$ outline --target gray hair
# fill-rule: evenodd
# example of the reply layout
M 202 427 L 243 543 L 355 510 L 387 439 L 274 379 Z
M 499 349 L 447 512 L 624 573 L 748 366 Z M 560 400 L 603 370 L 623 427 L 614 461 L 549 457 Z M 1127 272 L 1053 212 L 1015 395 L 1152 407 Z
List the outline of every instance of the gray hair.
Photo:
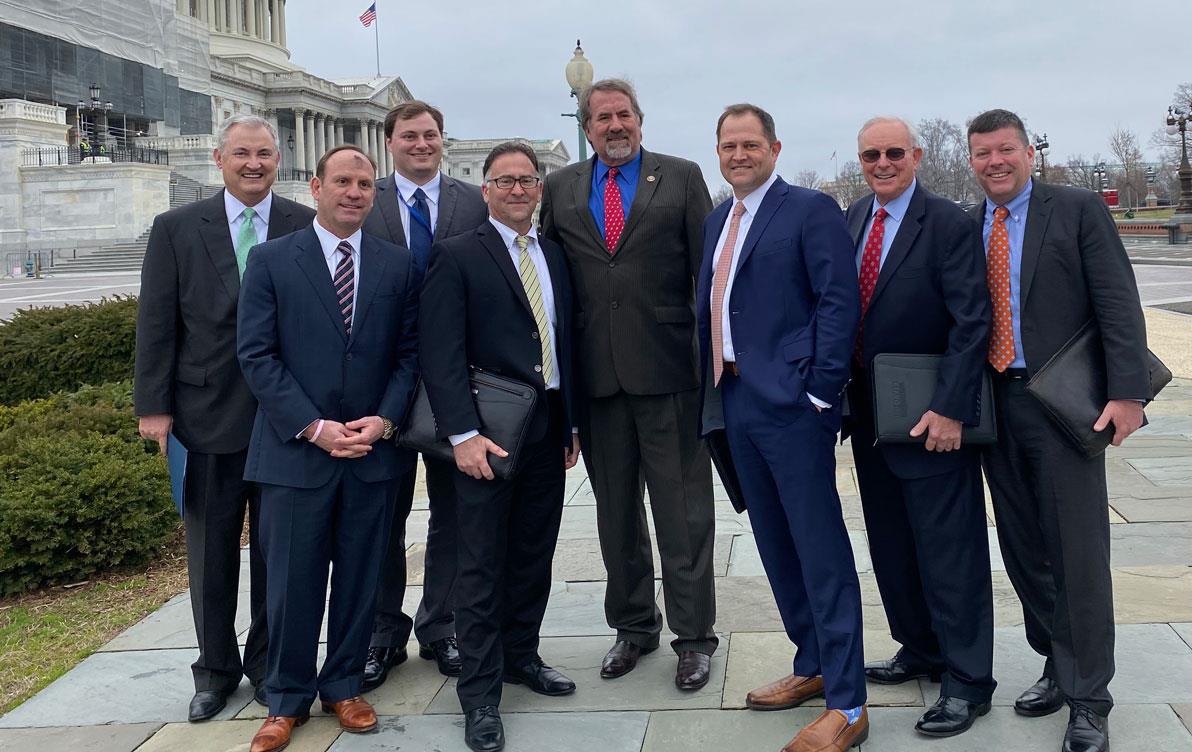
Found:
M 900 117 L 894 116 L 875 116 L 866 121 L 857 133 L 858 147 L 861 138 L 866 131 L 875 125 L 889 123 L 895 123 L 901 125 L 906 128 L 911 141 L 910 145 L 912 149 L 921 147 L 919 135 L 916 127 L 906 120 Z
M 269 121 L 257 115 L 245 114 L 239 114 L 228 117 L 218 127 L 215 134 L 217 139 L 217 148 L 221 153 L 225 150 L 229 133 L 234 127 L 239 126 L 250 128 L 265 128 L 271 136 L 276 149 L 280 154 L 280 143 L 277 131 Z
M 577 100 L 581 127 L 586 129 L 591 118 L 590 98 L 594 92 L 599 91 L 621 93 L 629 99 L 631 106 L 638 118 L 640 124 L 644 119 L 644 115 L 638 102 L 634 87 L 629 81 L 622 79 L 609 78 L 598 81 L 579 93 Z

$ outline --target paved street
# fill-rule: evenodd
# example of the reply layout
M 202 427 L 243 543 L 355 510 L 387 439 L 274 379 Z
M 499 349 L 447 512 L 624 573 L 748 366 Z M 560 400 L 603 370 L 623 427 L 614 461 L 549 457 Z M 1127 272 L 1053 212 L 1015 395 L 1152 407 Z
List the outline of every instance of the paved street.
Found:
M 117 295 L 135 295 L 139 290 L 140 278 L 138 274 L 117 274 L 46 277 L 40 279 L 0 277 L 0 320 L 10 318 L 16 310 L 25 308 L 83 303 Z
M 502 705 L 510 752 L 578 750 L 594 746 L 614 752 L 672 752 L 695 750 L 776 750 L 819 712 L 813 707 L 773 713 L 743 710 L 746 691 L 788 673 L 792 652 L 780 624 L 747 517 L 736 515 L 718 489 L 716 555 L 718 621 L 723 644 L 713 660 L 714 678 L 702 692 L 682 693 L 673 687 L 675 657 L 665 648 L 644 658 L 636 671 L 618 680 L 600 680 L 597 666 L 614 639 L 603 618 L 604 573 L 596 537 L 594 500 L 581 466 L 569 474 L 553 591 L 543 630 L 542 657 L 575 679 L 579 690 L 570 698 L 545 698 L 508 685 Z M 1148 410 L 1152 425 L 1108 457 L 1117 631 L 1117 676 L 1110 687 L 1118 703 L 1111 720 L 1115 752 L 1192 752 L 1192 498 L 1192 369 L 1185 354 L 1192 344 L 1192 329 L 1179 314 L 1148 312 L 1153 347 L 1180 376 Z M 0 750 L 115 752 L 177 750 L 244 751 L 263 715 L 246 681 L 217 720 L 195 725 L 185 723 L 191 684 L 189 665 L 196 653 L 188 594 L 183 593 L 117 638 L 26 703 L 0 719 Z M 988 532 L 994 569 L 997 689 L 993 711 L 962 737 L 926 741 L 912 732 L 913 723 L 939 692 L 930 682 L 870 687 L 872 731 L 864 750 L 954 752 L 999 749 L 1027 752 L 1058 750 L 1067 714 L 1038 719 L 1019 718 L 1011 708 L 1015 696 L 1039 677 L 1042 663 L 1024 641 L 1021 609 L 1005 575 L 991 515 Z M 360 736 L 345 734 L 315 706 L 315 720 L 297 731 L 291 750 L 446 752 L 462 751 L 462 720 L 452 681 L 439 676 L 432 664 L 414 657 L 393 672 L 387 684 L 369 695 L 383 719 L 379 733 Z M 894 651 L 871 569 L 850 456 L 840 451 L 838 481 L 863 589 L 866 652 L 869 657 L 886 657 Z M 408 557 L 414 586 L 407 592 L 408 609 L 419 599 L 427 515 L 424 495 L 411 516 Z M 247 629 L 247 564 L 241 587 L 241 628 Z

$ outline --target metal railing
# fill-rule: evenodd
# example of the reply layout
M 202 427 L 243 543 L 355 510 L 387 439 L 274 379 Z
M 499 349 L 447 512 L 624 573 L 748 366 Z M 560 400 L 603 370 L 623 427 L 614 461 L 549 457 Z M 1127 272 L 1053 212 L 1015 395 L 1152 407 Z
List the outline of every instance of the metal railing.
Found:
M 52 249 L 9 252 L 5 254 L 3 267 L 0 271 L 0 277 L 40 277 L 42 271 L 53 267 L 56 262 L 67 256 L 73 258 L 77 257 L 77 248 L 75 249 Z
M 109 148 L 103 145 L 94 147 L 73 146 L 30 148 L 22 150 L 22 166 L 52 166 L 100 163 L 135 163 L 165 165 L 169 165 L 169 151 L 139 147 L 113 146 Z
M 277 174 L 277 180 L 282 181 L 292 181 L 309 182 L 314 175 L 313 171 L 294 168 L 279 168 Z

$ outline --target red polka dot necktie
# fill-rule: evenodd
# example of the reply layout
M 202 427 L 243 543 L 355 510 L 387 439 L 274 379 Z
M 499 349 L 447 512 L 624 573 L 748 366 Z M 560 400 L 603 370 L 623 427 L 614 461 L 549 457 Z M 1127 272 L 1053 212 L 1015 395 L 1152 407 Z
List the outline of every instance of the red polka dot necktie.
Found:
M 619 173 L 619 168 L 613 167 L 608 170 L 605 184 L 604 197 L 604 216 L 606 248 L 610 254 L 614 253 L 621 234 L 624 228 L 624 210 L 622 204 L 622 195 L 618 184 L 615 178 Z
M 874 216 L 874 220 L 864 247 L 859 274 L 862 324 L 873 295 L 880 272 L 881 258 L 884 236 L 884 220 L 889 215 L 885 207 L 879 207 Z M 858 330 L 854 356 L 858 363 L 862 362 L 862 329 Z
M 1004 207 L 997 207 L 994 212 L 994 218 L 988 242 L 987 257 L 987 281 L 993 307 L 993 324 L 989 346 L 988 361 L 997 372 L 1004 372 L 1015 359 L 1015 347 L 1010 299 L 1011 295 L 1010 272 L 1010 249 L 1008 233 L 1005 222 L 1010 212 Z

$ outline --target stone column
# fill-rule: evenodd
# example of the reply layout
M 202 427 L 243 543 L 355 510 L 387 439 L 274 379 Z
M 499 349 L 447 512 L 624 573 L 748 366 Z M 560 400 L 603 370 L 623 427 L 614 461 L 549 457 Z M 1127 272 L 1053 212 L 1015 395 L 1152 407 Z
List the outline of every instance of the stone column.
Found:
M 327 147 L 329 149 L 339 145 L 339 142 L 335 138 L 335 130 L 334 125 L 335 119 L 330 116 L 327 116 L 324 121 Z
M 326 147 L 324 139 L 323 122 L 324 116 L 320 113 L 313 113 L 312 118 L 313 136 L 312 141 L 314 145 L 315 157 L 316 161 L 325 153 Z
M 361 139 L 361 145 L 366 154 L 372 155 L 374 149 L 373 133 L 370 120 L 362 120 L 361 123 L 362 134 Z
M 295 161 L 294 169 L 303 170 L 308 169 L 306 161 L 305 122 L 303 110 L 294 110 L 295 124 L 295 147 L 294 151 Z
M 211 13 L 212 5 L 211 0 L 199 0 L 198 7 L 198 16 L 200 20 L 209 24 L 210 24 Z
M 257 12 L 255 0 L 241 0 L 244 4 L 244 14 L 246 25 L 245 32 L 247 36 L 255 37 L 257 30 Z
M 216 31 L 222 31 L 225 13 L 225 0 L 209 0 L 212 5 L 212 19 L 211 26 Z
M 268 3 L 270 28 L 269 37 L 269 41 L 276 44 L 279 39 L 279 25 L 278 0 L 267 0 Z
M 321 154 L 316 152 L 315 136 L 314 125 L 315 127 L 314 113 L 311 113 L 306 122 L 306 128 L 307 162 L 309 170 L 314 171 Z
M 337 145 L 346 143 L 344 130 L 343 119 L 336 119 L 335 124 L 335 140 Z
M 285 0 L 274 0 L 280 5 L 280 18 L 279 22 L 280 34 L 280 44 L 283 48 L 287 46 L 287 39 L 285 15 Z

